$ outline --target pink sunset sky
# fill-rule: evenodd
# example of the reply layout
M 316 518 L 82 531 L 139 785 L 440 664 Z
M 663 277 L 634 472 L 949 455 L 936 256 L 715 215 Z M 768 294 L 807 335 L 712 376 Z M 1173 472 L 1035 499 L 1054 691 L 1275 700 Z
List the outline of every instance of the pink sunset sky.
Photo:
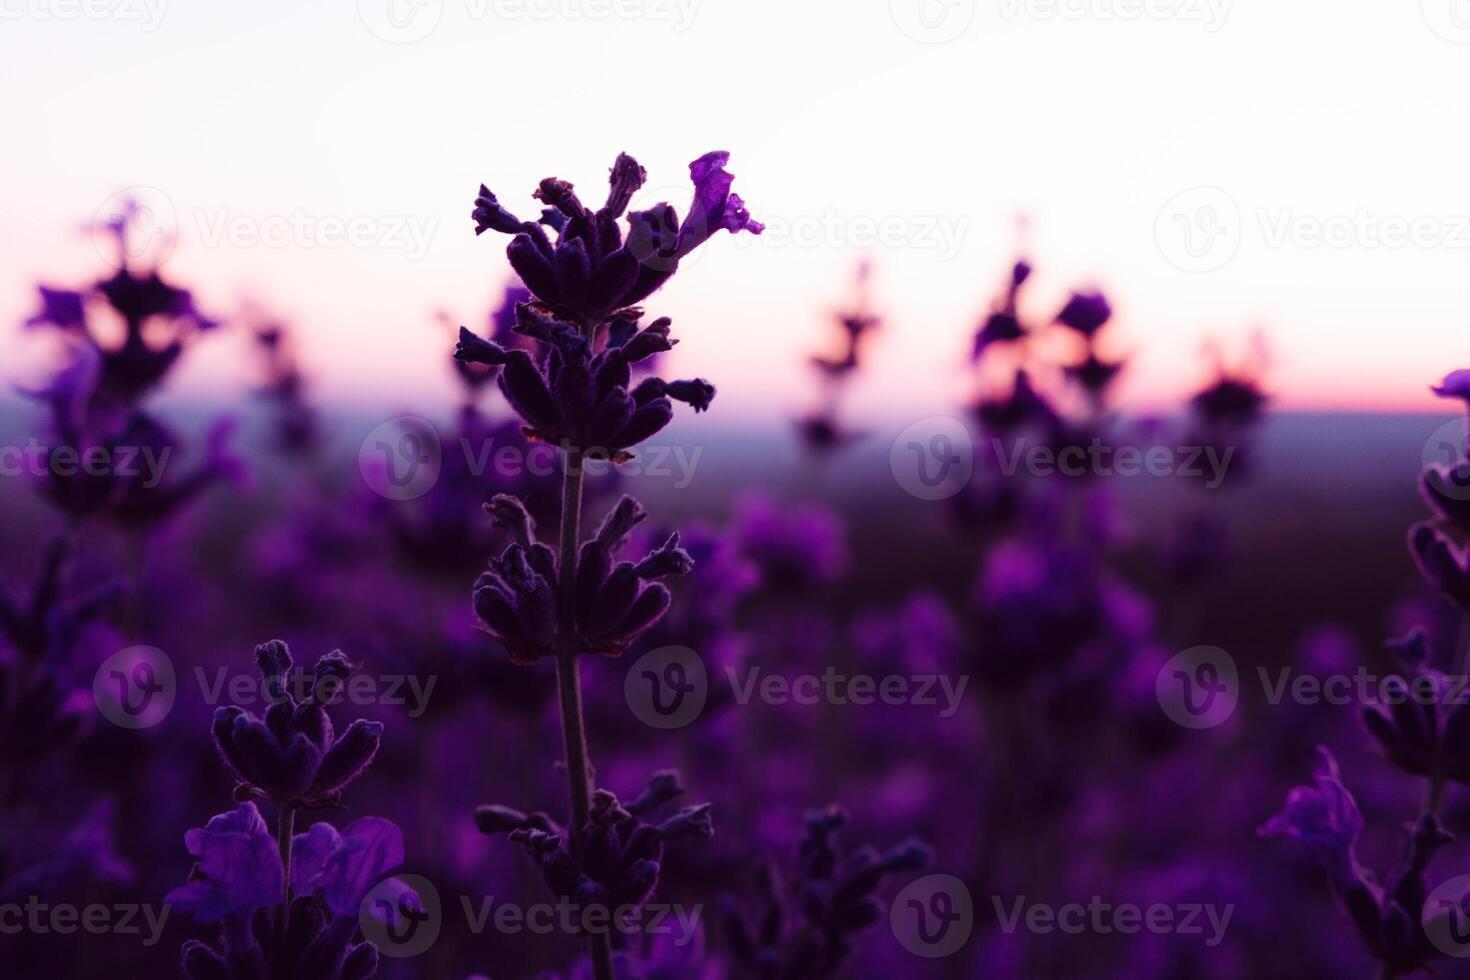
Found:
M 12 381 L 38 358 L 16 326 L 32 310 L 34 281 L 73 285 L 103 269 L 84 224 L 132 187 L 171 241 L 170 275 L 195 288 L 205 309 L 227 314 L 252 297 L 292 322 L 318 393 L 343 404 L 377 404 L 386 393 L 430 399 L 445 386 L 448 339 L 436 310 L 477 326 L 506 276 L 502 238 L 474 235 L 468 212 L 479 182 L 527 214 L 537 179 L 554 173 L 597 200 L 616 152 L 631 151 L 650 172 L 640 203 L 688 203 L 687 162 L 710 148 L 730 149 L 737 190 L 770 229 L 762 238 L 719 236 L 650 304 L 683 338 L 670 370 L 714 379 L 726 417 L 775 418 L 809 406 L 813 391 L 804 358 L 827 340 L 825 316 L 844 300 L 857 261 L 873 261 L 875 302 L 887 319 L 852 404 L 863 418 L 948 411 L 964 393 L 967 342 L 1020 243 L 1037 268 L 1034 314 L 1050 315 L 1072 287 L 1101 286 L 1115 302 L 1117 352 L 1135 355 L 1122 389 L 1127 404 L 1151 408 L 1173 405 L 1206 378 L 1205 339 L 1239 351 L 1260 328 L 1274 353 L 1267 383 L 1281 408 L 1430 409 L 1427 383 L 1470 358 L 1470 190 L 1470 12 L 1456 0 L 1301 2 L 1262 0 L 382 0 L 224 4 L 192 0 L 0 0 L 0 75 L 4 80 L 6 234 L 0 241 L 0 308 Z M 178 382 L 185 393 L 233 396 L 253 383 L 241 336 L 220 335 L 201 348 Z

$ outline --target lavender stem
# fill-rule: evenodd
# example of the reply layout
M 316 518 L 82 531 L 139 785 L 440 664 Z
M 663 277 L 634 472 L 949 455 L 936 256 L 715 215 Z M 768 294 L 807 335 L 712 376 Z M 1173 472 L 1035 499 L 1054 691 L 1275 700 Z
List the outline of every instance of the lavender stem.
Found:
M 283 872 L 283 883 L 284 905 L 288 910 L 292 898 L 291 891 L 291 855 L 294 830 L 295 809 L 289 806 L 282 806 L 278 813 L 277 838 Z
M 583 481 L 582 459 L 578 449 L 567 447 L 563 457 L 565 466 L 562 490 L 559 559 L 559 617 L 557 667 L 556 671 L 571 810 L 570 830 L 574 848 L 580 841 L 590 805 L 590 788 L 588 750 L 579 679 L 578 651 L 575 636 L 575 587 L 579 544 Z M 592 937 L 591 956 L 597 980 L 614 980 L 610 939 L 606 933 L 594 933 Z

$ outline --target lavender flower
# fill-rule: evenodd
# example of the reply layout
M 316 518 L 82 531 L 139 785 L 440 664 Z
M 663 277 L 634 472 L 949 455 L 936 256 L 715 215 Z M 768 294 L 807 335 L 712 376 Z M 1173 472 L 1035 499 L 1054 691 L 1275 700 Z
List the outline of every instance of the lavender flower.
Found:
M 560 319 L 581 323 L 599 323 L 647 298 L 674 274 L 680 260 L 718 231 L 761 233 L 765 226 L 751 218 L 739 196 L 730 191 L 733 178 L 725 169 L 729 153 L 715 150 L 689 164 L 695 195 L 681 224 L 673 207 L 664 203 L 630 214 L 626 240 L 617 222 L 646 178 L 645 170 L 628 154 L 621 154 L 613 165 L 607 202 L 594 212 L 582 204 L 570 183 L 553 177 L 542 180 L 534 196 L 549 206 L 539 222 L 526 222 L 510 213 L 483 184 L 472 214 L 478 234 L 491 229 L 514 237 L 506 252 L 513 268 L 538 301 Z M 546 233 L 547 227 L 557 234 L 555 244 Z
M 674 532 L 664 544 L 636 562 L 614 560 L 634 527 L 647 515 L 634 499 L 625 495 L 607 515 L 593 536 L 581 546 L 575 585 L 575 652 L 618 656 L 635 640 L 660 620 L 669 607 L 671 593 L 656 579 L 687 574 L 693 563 Z M 473 605 L 487 632 L 504 645 L 513 660 L 525 664 L 556 653 L 557 639 L 556 598 L 559 558 L 550 548 L 534 539 L 534 523 L 519 500 L 500 494 L 485 509 L 511 534 L 512 542 L 476 583 Z
M 786 980 L 803 980 L 831 976 L 852 956 L 858 934 L 882 917 L 882 907 L 873 894 L 887 877 L 900 872 L 921 870 L 933 862 L 933 850 L 913 839 L 881 853 L 867 844 L 844 854 L 836 834 L 848 821 L 847 812 L 836 804 L 806 815 L 806 835 L 801 845 L 799 875 L 788 891 L 774 867 L 768 867 L 761 878 L 764 906 L 749 916 L 734 897 L 726 895 L 721 900 L 720 917 L 724 935 L 741 970 L 748 975 Z
M 592 926 L 604 930 L 622 924 L 611 917 L 622 913 L 634 921 L 658 883 L 664 844 L 688 838 L 710 838 L 713 833 L 709 803 L 686 807 L 656 822 L 652 816 L 683 793 L 677 772 L 656 772 L 639 798 L 624 806 L 609 790 L 595 791 L 584 828 L 570 836 L 544 813 L 527 814 L 499 805 L 481 806 L 475 813 L 476 824 L 484 834 L 508 834 L 539 867 L 550 891 L 578 910 L 577 932 Z
M 238 799 L 263 796 L 282 808 L 323 808 L 337 805 L 344 789 L 364 772 L 380 746 L 383 724 L 358 719 L 337 735 L 325 708 L 333 690 L 349 676 L 352 666 L 339 651 L 321 657 L 313 669 L 314 681 L 311 695 L 298 702 L 286 684 L 293 663 L 285 642 L 273 640 L 256 648 L 257 663 L 275 700 L 262 719 L 237 706 L 218 708 L 211 729 L 222 756 L 241 781 L 235 792 Z

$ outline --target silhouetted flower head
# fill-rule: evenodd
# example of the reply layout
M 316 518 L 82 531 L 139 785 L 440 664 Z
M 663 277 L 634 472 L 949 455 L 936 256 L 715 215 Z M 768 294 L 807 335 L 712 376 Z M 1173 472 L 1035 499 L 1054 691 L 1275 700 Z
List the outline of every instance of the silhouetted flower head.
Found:
M 1082 362 L 1064 367 L 1065 374 L 1078 384 L 1086 391 L 1094 396 L 1101 395 L 1111 385 L 1125 365 L 1123 361 L 1108 361 L 1101 358 L 1094 352 L 1090 352 Z
M 285 643 L 275 639 L 256 648 L 257 663 L 273 701 L 263 719 L 237 706 L 217 708 L 211 729 L 224 760 L 242 781 L 236 790 L 238 800 L 260 795 L 283 807 L 321 808 L 337 805 L 343 789 L 362 774 L 378 750 L 383 732 L 383 724 L 359 719 L 337 734 L 325 708 L 353 667 L 339 651 L 325 655 L 314 665 L 312 691 L 299 702 L 291 691 L 290 678 L 292 661 Z
M 501 805 L 480 806 L 476 811 L 476 825 L 485 834 L 508 834 L 540 868 L 549 890 L 582 914 L 574 918 L 577 928 L 597 920 L 584 915 L 588 909 L 599 909 L 604 930 L 612 922 L 612 914 L 637 914 L 650 898 L 658 882 L 665 844 L 689 838 L 709 839 L 713 834 L 709 803 L 684 807 L 663 818 L 653 816 L 685 792 L 675 771 L 656 772 L 638 798 L 624 806 L 613 793 L 601 788 L 593 793 L 586 823 L 575 839 L 544 813 L 526 814 Z
M 849 959 L 858 935 L 883 917 L 883 907 L 874 894 L 889 875 L 928 868 L 934 857 L 931 847 L 911 839 L 883 853 L 866 844 L 844 853 L 836 834 L 847 821 L 846 811 L 835 805 L 806 815 L 806 835 L 801 844 L 797 878 L 787 887 L 773 865 L 766 868 L 761 878 L 762 905 L 748 913 L 732 895 L 721 896 L 720 917 L 724 937 L 743 975 L 798 980 L 831 976 Z
M 1075 292 L 1057 315 L 1056 321 L 1089 339 L 1096 333 L 1111 319 L 1112 311 L 1110 304 L 1101 292 Z
M 681 223 L 674 208 L 665 203 L 629 215 L 626 235 L 618 222 L 647 175 L 634 158 L 622 153 L 612 167 L 607 202 L 595 211 L 584 206 L 567 180 L 544 178 L 534 196 L 547 206 L 538 221 L 525 221 L 515 216 L 482 184 L 472 212 L 477 234 L 490 230 L 514 236 L 506 251 L 511 265 L 537 300 L 559 317 L 580 324 L 597 324 L 644 300 L 674 274 L 680 260 L 718 231 L 761 233 L 764 225 L 752 219 L 739 196 L 731 191 L 733 176 L 725 170 L 728 152 L 709 152 L 689 165 L 695 194 Z
M 1257 830 L 1260 836 L 1283 836 L 1303 844 L 1340 880 L 1354 876 L 1356 865 L 1354 848 L 1364 825 L 1363 817 L 1352 795 L 1342 783 L 1336 760 L 1325 746 L 1319 746 L 1313 786 L 1297 786 L 1289 792 L 1283 810 L 1269 819 Z
M 1421 473 L 1419 485 L 1421 495 L 1438 516 L 1456 529 L 1460 534 L 1470 536 L 1470 464 L 1462 460 L 1451 466 L 1430 465 Z
M 1034 386 L 1027 371 L 1021 370 L 1016 372 L 1010 391 L 1006 397 L 982 399 L 975 407 L 976 416 L 986 429 L 1001 433 L 1010 433 L 1023 428 L 1040 428 L 1048 431 L 1055 430 L 1061 423 L 1060 416 L 1046 399 Z
M 1421 523 L 1411 527 L 1408 538 L 1410 551 L 1425 581 L 1439 591 L 1445 598 L 1463 609 L 1470 610 L 1470 561 L 1462 550 L 1454 544 L 1437 529 L 1429 524 Z
M 1444 377 L 1438 385 L 1431 386 L 1432 393 L 1443 398 L 1454 398 L 1463 400 L 1470 404 L 1470 369 L 1459 369 L 1451 372 Z
M 121 592 L 120 584 L 112 580 L 79 592 L 69 592 L 62 578 L 71 550 L 65 538 L 58 537 L 51 540 L 43 550 L 35 583 L 28 598 L 22 599 L 0 585 L 0 637 L 26 661 L 35 664 L 66 652 L 83 626 L 106 610 Z
M 609 511 L 593 536 L 580 547 L 574 598 L 577 652 L 617 656 L 663 617 L 670 604 L 670 592 L 656 580 L 688 573 L 694 560 L 680 546 L 677 532 L 636 563 L 615 558 L 635 526 L 647 516 L 635 499 L 625 496 Z M 514 661 L 526 664 L 557 652 L 557 558 L 553 550 L 534 538 L 534 523 L 519 499 L 500 494 L 485 507 L 495 521 L 509 532 L 512 542 L 476 583 L 473 604 L 485 630 L 502 643 Z
M 1252 380 L 1223 377 L 1193 397 L 1191 404 L 1206 422 L 1218 424 L 1249 425 L 1256 421 L 1267 399 Z
M 454 357 L 462 361 L 504 367 L 498 382 L 502 393 L 525 422 L 528 436 L 588 454 L 622 460 L 632 458 L 629 449 L 657 433 L 673 419 L 671 399 L 686 402 L 698 412 L 708 409 L 716 389 L 703 379 L 670 382 L 651 376 L 632 386 L 631 367 L 640 360 L 673 347 L 667 317 L 638 329 L 636 319 L 615 321 L 600 351 L 578 328 L 550 317 L 544 309 L 522 304 L 518 309 L 518 330 L 542 343 L 545 355 L 539 360 L 523 348 L 505 348 L 462 328 Z

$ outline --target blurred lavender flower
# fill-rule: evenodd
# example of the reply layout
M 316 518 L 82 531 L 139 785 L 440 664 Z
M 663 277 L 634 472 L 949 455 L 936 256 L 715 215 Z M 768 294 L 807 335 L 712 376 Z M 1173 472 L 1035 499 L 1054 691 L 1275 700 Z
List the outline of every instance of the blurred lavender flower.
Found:
M 850 960 L 859 934 L 882 917 L 882 906 L 873 894 L 887 877 L 900 872 L 923 870 L 933 862 L 933 850 L 912 839 L 882 853 L 866 844 L 844 854 L 836 834 L 848 821 L 847 812 L 834 804 L 806 815 L 806 835 L 801 845 L 798 876 L 788 889 L 774 866 L 767 866 L 761 877 L 762 906 L 747 912 L 733 895 L 722 896 L 720 918 L 726 942 L 742 975 L 780 980 L 805 980 L 834 975 Z

